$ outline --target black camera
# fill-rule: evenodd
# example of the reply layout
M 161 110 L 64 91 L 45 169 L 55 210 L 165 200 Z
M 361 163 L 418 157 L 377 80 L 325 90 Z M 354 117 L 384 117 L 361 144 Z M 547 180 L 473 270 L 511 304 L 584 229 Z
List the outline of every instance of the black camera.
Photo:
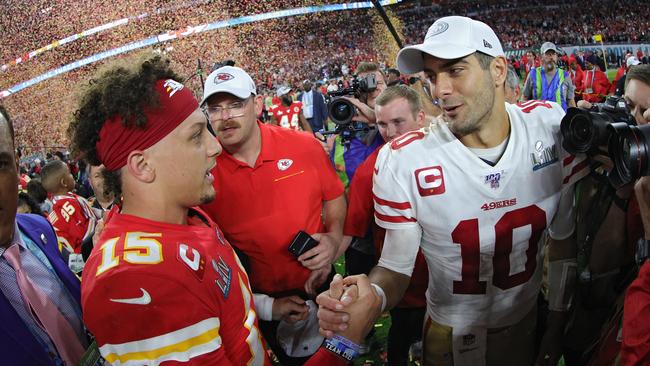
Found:
M 561 123 L 561 131 L 563 138 L 562 147 L 571 154 L 582 153 L 586 153 L 589 155 L 604 154 L 607 146 L 611 131 L 607 128 L 610 124 L 617 123 L 635 124 L 634 120 L 629 112 L 624 99 L 616 97 L 608 97 L 605 103 L 595 103 L 590 110 L 586 110 L 578 108 L 568 108 L 567 112 Z
M 634 181 L 641 177 L 650 175 L 650 163 L 648 159 L 649 152 L 650 132 L 650 124 L 638 126 L 632 125 L 625 123 L 614 123 L 608 126 L 611 135 L 608 145 L 608 152 L 610 157 L 614 163 L 614 167 L 609 174 L 610 183 L 617 188 Z
M 348 88 L 344 88 L 343 82 L 339 80 L 338 87 L 338 91 L 328 92 L 328 110 L 330 118 L 336 125 L 343 125 L 351 123 L 353 117 L 355 116 L 356 112 L 354 105 L 351 102 L 341 97 L 346 96 L 353 96 L 359 98 L 362 94 L 366 94 L 372 92 L 377 88 L 377 84 L 374 72 L 363 77 L 356 76 L 352 80 Z
M 590 110 L 585 110 L 577 108 L 569 108 L 561 123 L 561 131 L 563 138 L 562 147 L 571 154 L 585 153 L 591 156 L 602 154 L 610 158 L 615 165 L 608 175 L 610 183 L 616 188 L 620 187 L 650 173 L 648 158 L 650 135 L 650 126 L 637 126 L 634 117 L 630 114 L 624 99 L 616 96 L 609 96 L 604 103 L 594 104 Z

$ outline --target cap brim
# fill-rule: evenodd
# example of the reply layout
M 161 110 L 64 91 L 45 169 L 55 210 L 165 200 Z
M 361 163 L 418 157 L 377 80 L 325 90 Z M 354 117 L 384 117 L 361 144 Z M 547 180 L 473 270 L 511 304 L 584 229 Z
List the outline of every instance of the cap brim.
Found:
M 247 99 L 250 95 L 256 93 L 252 93 L 247 89 L 243 89 L 223 88 L 215 87 L 215 88 L 206 93 L 200 102 L 200 106 L 203 106 L 206 101 L 212 96 L 218 93 L 227 93 L 237 97 L 241 99 Z
M 410 74 L 416 73 L 422 71 L 424 68 L 423 54 L 425 53 L 434 57 L 442 59 L 455 59 L 462 58 L 477 51 L 471 48 L 463 47 L 456 45 L 440 43 L 431 43 L 429 44 L 422 44 L 404 47 L 398 54 L 396 62 L 398 70 L 403 73 Z

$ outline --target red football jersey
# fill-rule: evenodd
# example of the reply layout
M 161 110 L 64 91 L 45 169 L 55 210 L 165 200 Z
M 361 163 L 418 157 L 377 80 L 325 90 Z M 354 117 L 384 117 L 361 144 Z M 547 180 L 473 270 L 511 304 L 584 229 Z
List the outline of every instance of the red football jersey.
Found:
M 82 300 L 84 323 L 95 336 L 102 356 L 111 364 L 157 365 L 163 362 L 168 365 L 270 365 L 260 334 L 248 278 L 236 255 L 218 227 L 202 213 L 189 219 L 188 225 L 176 225 L 157 222 L 111 211 L 98 243 L 88 260 L 83 273 Z
M 281 104 L 270 110 L 270 112 L 275 118 L 279 126 L 296 130 L 302 130 L 300 126 L 300 121 L 299 117 L 302 112 L 302 102 L 298 101 L 294 101 L 289 107 L 287 107 Z
M 97 218 L 94 213 L 89 203 L 82 197 L 70 193 L 66 195 L 54 196 L 52 200 L 53 206 L 48 218 L 55 230 L 59 243 L 60 251 L 64 246 L 69 252 L 81 253 L 81 247 L 83 240 L 90 236 L 94 233 Z

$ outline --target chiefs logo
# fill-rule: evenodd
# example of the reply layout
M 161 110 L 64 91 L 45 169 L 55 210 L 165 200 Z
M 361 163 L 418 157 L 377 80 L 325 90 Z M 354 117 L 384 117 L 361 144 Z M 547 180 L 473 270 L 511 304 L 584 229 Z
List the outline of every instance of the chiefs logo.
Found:
M 234 76 L 228 73 L 217 73 L 219 74 L 215 75 L 214 82 L 215 85 L 234 79 Z
M 445 192 L 445 186 L 443 172 L 441 166 L 433 166 L 431 167 L 423 168 L 419 169 L 414 172 L 419 193 L 422 197 L 441 194 Z

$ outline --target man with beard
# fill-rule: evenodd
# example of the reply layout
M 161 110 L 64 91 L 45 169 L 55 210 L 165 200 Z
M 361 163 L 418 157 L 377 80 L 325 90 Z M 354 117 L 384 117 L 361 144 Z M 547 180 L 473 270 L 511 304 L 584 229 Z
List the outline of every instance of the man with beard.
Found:
M 82 298 L 84 322 L 95 337 L 102 355 L 111 365 L 233 365 L 270 366 L 271 362 L 263 344 L 257 320 L 258 314 L 246 271 L 220 229 L 207 215 L 195 206 L 215 199 L 212 170 L 222 149 L 217 139 L 210 133 L 209 122 L 192 92 L 175 79 L 179 78 L 169 67 L 169 62 L 158 55 L 146 55 L 142 58 L 122 60 L 111 64 L 90 83 L 69 127 L 73 150 L 94 165 L 104 164 L 111 191 L 123 194 L 122 205 L 109 213 L 95 249 L 89 259 L 83 275 Z M 354 355 L 354 349 L 345 353 L 337 351 L 346 348 L 326 343 L 310 360 L 308 365 L 343 365 Z M 338 278 L 330 288 L 332 296 L 344 299 L 346 294 L 363 302 L 371 288 L 363 279 L 343 294 Z M 338 335 L 359 342 L 361 327 L 352 327 Z M 295 312 L 296 306 L 283 306 L 277 300 L 273 305 L 272 314 Z M 6 348 L 0 348 L 13 359 L 13 354 Z M 65 364 L 79 365 L 77 358 Z M 261 110 L 261 99 L 257 99 L 257 110 Z M 364 319 L 365 309 L 360 309 L 359 316 Z
M 525 100 L 544 100 L 556 102 L 566 111 L 568 107 L 576 107 L 574 95 L 575 87 L 572 81 L 570 74 L 557 66 L 559 50 L 552 42 L 545 42 L 540 49 L 542 56 L 542 67 L 537 67 L 531 70 L 527 77 L 524 87 L 523 96 Z
M 504 97 L 507 63 L 499 39 L 487 24 L 465 17 L 451 16 L 438 19 L 429 29 L 423 43 L 401 49 L 396 62 L 401 72 L 409 74 L 423 70 L 435 87 L 435 95 L 444 111 L 442 120 L 423 130 L 411 132 L 384 146 L 379 153 L 374 171 L 373 192 L 376 223 L 387 231 L 381 258 L 369 276 L 383 305 L 367 309 L 376 316 L 396 305 L 407 287 L 420 247 L 428 264 L 427 316 L 423 337 L 424 365 L 531 365 L 535 360 L 536 304 L 541 285 L 546 233 L 552 238 L 549 245 L 549 320 L 536 361 L 541 365 L 555 365 L 561 354 L 561 338 L 570 303 L 576 262 L 572 234 L 573 183 L 587 173 L 585 159 L 567 154 L 561 147 L 559 125 L 564 112 L 557 103 L 542 101 L 530 101 L 514 105 L 505 103 Z M 345 305 L 324 293 L 318 296 L 320 325 L 326 335 L 344 324 Z

